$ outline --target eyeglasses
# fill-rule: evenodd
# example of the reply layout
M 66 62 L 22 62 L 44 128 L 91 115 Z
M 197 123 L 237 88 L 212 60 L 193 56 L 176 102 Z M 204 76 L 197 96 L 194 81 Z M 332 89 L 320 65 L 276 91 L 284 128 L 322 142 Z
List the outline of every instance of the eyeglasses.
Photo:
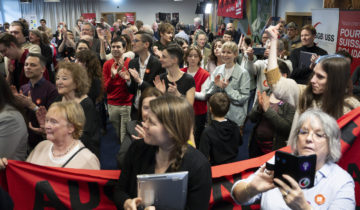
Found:
M 311 137 L 315 140 L 320 140 L 328 137 L 327 136 L 327 135 L 323 133 L 319 132 L 313 132 L 312 130 L 312 133 L 308 131 L 309 130 L 300 129 L 298 133 L 299 136 L 304 137 L 308 137 L 310 134 L 311 133 Z

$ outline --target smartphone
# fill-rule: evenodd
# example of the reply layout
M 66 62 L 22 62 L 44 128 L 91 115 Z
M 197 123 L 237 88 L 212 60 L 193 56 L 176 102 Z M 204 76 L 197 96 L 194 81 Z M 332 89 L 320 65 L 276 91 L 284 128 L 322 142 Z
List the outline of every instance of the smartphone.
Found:
M 311 155 L 307 156 L 296 156 L 292 154 L 280 151 L 276 151 L 275 156 L 274 178 L 278 178 L 283 181 L 290 186 L 287 180 L 282 177 L 283 174 L 286 174 L 292 177 L 299 185 L 302 189 L 306 189 L 310 188 L 314 186 L 315 173 L 316 167 L 316 154 Z
M 254 52 L 254 55 L 259 55 L 263 56 L 266 49 L 266 48 L 259 47 L 255 47 L 253 48 Z

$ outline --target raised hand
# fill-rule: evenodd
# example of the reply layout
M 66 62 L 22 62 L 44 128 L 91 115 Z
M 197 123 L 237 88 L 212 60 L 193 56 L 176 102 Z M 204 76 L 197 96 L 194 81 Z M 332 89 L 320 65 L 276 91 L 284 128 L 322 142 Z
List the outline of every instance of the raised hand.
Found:
M 136 83 L 140 84 L 142 83 L 142 79 L 141 79 L 139 74 L 136 69 L 132 68 L 129 68 L 129 72 L 134 79 Z
M 265 31 L 269 36 L 270 40 L 277 40 L 279 36 L 279 33 L 280 23 L 275 26 L 269 26 Z
M 159 75 L 157 75 L 154 80 L 153 82 L 156 88 L 163 93 L 167 92 L 166 91 L 166 88 L 164 80 L 161 80 Z
M 270 105 L 270 98 L 266 93 L 264 90 L 261 94 L 260 91 L 257 91 L 258 98 L 259 104 L 263 111 L 266 112 L 268 109 Z
M 145 131 L 143 127 L 144 126 L 138 125 L 136 125 L 135 130 L 138 134 L 138 136 L 133 135 L 131 136 L 132 138 L 137 140 L 142 139 L 145 137 Z M 144 124 L 144 122 L 141 123 Z
M 225 82 L 225 79 L 221 79 L 221 75 L 220 74 L 216 76 L 214 80 L 215 85 L 218 86 L 218 87 L 223 89 L 227 87 L 229 83 L 229 82 L 227 79 Z
M 294 210 L 311 209 L 311 206 L 310 206 L 305 198 L 302 190 L 298 184 L 291 176 L 283 174 L 283 178 L 285 178 L 290 184 L 290 186 L 281 180 L 277 178 L 274 179 L 274 182 L 278 184 L 279 188 L 284 200 L 289 207 Z
M 38 110 L 36 112 L 36 117 L 40 127 L 38 128 L 34 127 L 31 123 L 30 121 L 29 123 L 29 128 L 34 131 L 38 133 L 43 134 L 45 133 L 45 120 L 47 112 L 46 108 L 44 106 L 40 106 Z
M 174 82 L 173 84 L 169 83 L 169 85 L 168 83 L 169 87 L 167 91 L 170 93 L 176 95 L 174 96 L 179 96 L 180 98 L 181 94 L 179 91 L 178 91 L 176 83 Z
M 120 71 L 119 74 L 119 76 L 123 79 L 127 81 L 130 81 L 130 74 L 128 70 L 123 70 L 125 71 Z

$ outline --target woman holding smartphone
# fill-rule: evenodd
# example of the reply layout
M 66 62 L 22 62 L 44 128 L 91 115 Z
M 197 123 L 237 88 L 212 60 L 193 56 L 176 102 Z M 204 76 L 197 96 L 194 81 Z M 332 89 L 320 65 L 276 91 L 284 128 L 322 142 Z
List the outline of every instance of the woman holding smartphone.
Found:
M 341 155 L 340 130 L 334 118 L 318 109 L 309 109 L 300 116 L 295 128 L 296 132 L 289 139 L 288 145 L 290 145 L 294 155 L 305 156 L 316 154 L 316 170 L 314 186 L 308 189 L 301 189 L 297 181 L 289 175 L 283 174 L 282 176 L 288 183 L 274 177 L 274 172 L 266 169 L 264 165 L 252 175 L 246 179 L 240 180 L 233 185 L 231 194 L 234 200 L 238 203 L 248 205 L 260 199 L 261 201 L 261 209 L 351 209 L 355 209 L 355 186 L 353 178 L 344 170 L 336 164 Z M 275 160 L 271 158 L 270 162 Z

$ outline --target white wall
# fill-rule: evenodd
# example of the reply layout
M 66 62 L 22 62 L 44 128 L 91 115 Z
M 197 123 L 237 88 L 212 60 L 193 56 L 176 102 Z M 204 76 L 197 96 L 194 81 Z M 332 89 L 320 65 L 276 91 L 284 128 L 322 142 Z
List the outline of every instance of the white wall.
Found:
M 311 12 L 312 9 L 319 9 L 323 8 L 323 0 L 277 0 L 278 9 L 277 11 L 277 15 L 283 18 L 285 18 L 285 12 Z
M 116 3 L 112 0 L 101 0 L 100 5 L 100 12 L 136 12 L 136 19 L 141 20 L 146 24 L 152 24 L 155 20 L 155 13 L 161 12 L 166 13 L 173 13 L 178 12 L 180 21 L 186 24 L 192 24 L 194 19 L 197 15 L 195 14 L 196 4 L 197 0 L 184 0 L 181 2 L 175 2 L 172 0 L 116 0 L 120 3 Z M 97 14 L 97 17 L 100 17 L 100 14 Z

